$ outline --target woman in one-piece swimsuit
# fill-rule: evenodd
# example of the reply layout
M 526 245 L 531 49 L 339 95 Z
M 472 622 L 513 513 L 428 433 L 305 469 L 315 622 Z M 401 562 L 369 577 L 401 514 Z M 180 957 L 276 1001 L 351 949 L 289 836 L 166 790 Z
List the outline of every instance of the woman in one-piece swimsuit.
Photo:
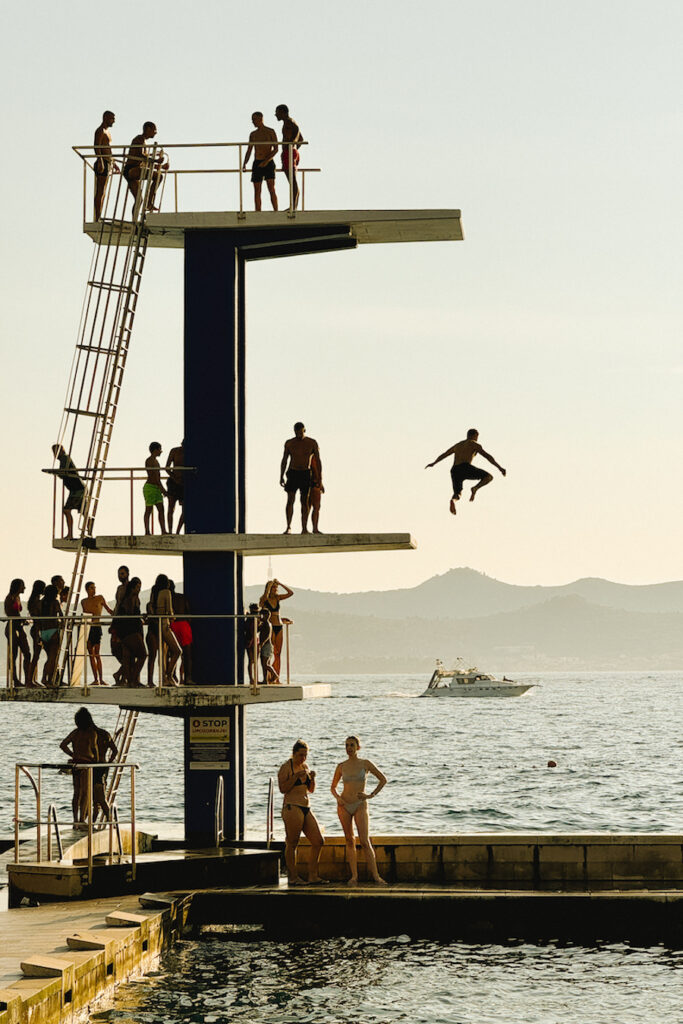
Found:
M 359 758 L 360 740 L 354 736 L 348 736 L 345 742 L 348 759 L 337 765 L 332 782 L 331 791 L 337 802 L 338 816 L 344 831 L 346 842 L 346 854 L 351 874 L 348 884 L 355 887 L 358 883 L 357 856 L 354 828 L 355 823 L 361 845 L 365 852 L 367 868 L 374 882 L 381 885 L 387 884 L 379 875 L 374 851 L 369 836 L 369 819 L 367 801 L 377 795 L 386 784 L 387 780 L 383 773 L 369 760 Z M 368 773 L 376 777 L 378 784 L 371 793 L 365 794 L 365 780 Z M 341 795 L 336 791 L 340 781 L 344 782 Z
M 309 796 L 315 789 L 315 772 L 310 770 L 307 765 L 308 745 L 301 740 L 297 740 L 293 747 L 292 757 L 282 764 L 278 773 L 278 786 L 284 797 L 282 812 L 286 833 L 285 858 L 290 885 L 306 884 L 306 881 L 299 876 L 296 863 L 296 850 L 302 832 L 308 839 L 311 845 L 308 868 L 308 882 L 323 882 L 318 873 L 318 864 L 322 847 L 324 842 L 318 823 L 310 807 Z

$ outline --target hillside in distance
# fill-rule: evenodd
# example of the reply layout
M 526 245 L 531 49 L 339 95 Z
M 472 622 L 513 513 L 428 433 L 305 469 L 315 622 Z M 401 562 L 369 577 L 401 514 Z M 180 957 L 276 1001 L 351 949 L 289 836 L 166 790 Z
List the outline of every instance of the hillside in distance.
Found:
M 525 587 L 502 583 L 470 569 L 454 569 L 410 589 L 365 593 L 337 594 L 300 590 L 284 606 L 292 620 L 292 666 L 297 673 L 428 672 L 437 657 L 447 663 L 459 655 L 486 668 L 498 671 L 647 669 L 683 669 L 683 581 L 634 587 L 597 579 L 586 579 L 558 587 Z M 249 600 L 257 600 L 261 588 L 248 588 Z

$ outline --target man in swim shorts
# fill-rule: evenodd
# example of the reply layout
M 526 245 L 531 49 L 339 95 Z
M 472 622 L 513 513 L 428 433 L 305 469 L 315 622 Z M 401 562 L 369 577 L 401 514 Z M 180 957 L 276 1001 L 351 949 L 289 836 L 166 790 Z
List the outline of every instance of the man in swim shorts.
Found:
M 51 449 L 59 465 L 59 469 L 56 474 L 62 481 L 68 493 L 66 501 L 63 507 L 63 512 L 67 527 L 67 539 L 73 539 L 73 511 L 80 511 L 85 495 L 85 483 L 78 475 L 74 462 L 61 445 L 55 444 Z
M 184 514 L 183 510 L 184 500 L 184 472 L 174 467 L 184 467 L 184 438 L 181 444 L 171 449 L 167 458 L 166 467 L 169 472 L 167 481 L 168 501 L 168 532 L 173 533 L 173 516 L 176 502 L 181 506 L 181 512 L 176 531 L 179 535 L 184 524 Z
M 277 154 L 278 146 L 277 134 L 273 129 L 263 125 L 263 112 L 257 111 L 252 114 L 252 121 L 255 127 L 249 136 L 249 145 L 243 163 L 243 172 L 246 170 L 253 149 L 254 155 L 251 178 L 254 188 L 255 211 L 260 212 L 262 208 L 261 199 L 262 181 L 266 181 L 272 205 L 274 211 L 278 211 L 278 202 L 275 188 L 276 166 L 273 158 Z
M 162 452 L 162 445 L 157 442 L 152 442 L 149 447 L 150 454 L 145 461 L 145 466 L 147 470 L 147 480 L 143 487 L 143 494 L 145 502 L 144 525 L 145 535 L 150 535 L 153 510 L 156 506 L 162 535 L 166 533 L 163 499 L 167 492 L 161 483 L 159 456 Z
M 142 132 L 134 137 L 131 142 L 122 172 L 134 200 L 133 220 L 137 215 L 139 205 L 138 201 L 140 182 L 145 173 L 149 158 L 149 151 L 146 143 L 157 135 L 157 127 L 153 122 L 149 121 L 143 124 Z M 148 192 L 147 208 L 153 211 L 156 191 L 163 177 L 162 171 L 169 169 L 169 162 L 163 151 L 159 150 L 155 158 L 155 164 Z
M 122 565 L 118 568 L 117 575 L 119 583 L 115 593 L 114 610 L 114 617 L 118 614 L 120 604 L 125 594 L 130 577 L 130 570 L 126 565 Z M 121 640 L 112 622 L 109 628 L 111 636 L 111 652 L 122 667 L 123 653 L 123 649 Z M 122 668 L 119 668 L 114 674 L 114 682 L 118 685 L 120 681 L 121 677 Z
M 94 220 L 99 221 L 102 211 L 104 196 L 110 173 L 120 173 L 118 167 L 114 161 L 111 148 L 112 140 L 110 129 L 115 122 L 115 114 L 110 111 L 104 111 L 101 124 L 96 130 L 94 136 L 94 149 L 96 158 L 94 164 L 95 185 L 94 194 Z
M 478 442 L 479 433 L 475 427 L 468 430 L 466 439 L 456 443 L 424 468 L 432 467 L 452 454 L 454 458 L 451 474 L 453 486 L 453 496 L 450 502 L 450 510 L 452 514 L 456 514 L 456 503 L 461 497 L 464 479 L 479 481 L 471 490 L 470 501 L 474 501 L 477 491 L 491 482 L 493 478 L 490 473 L 471 464 L 475 455 L 480 455 L 493 465 L 506 477 L 506 472 L 490 454 L 486 452 Z
M 102 636 L 102 630 L 100 618 L 104 607 L 110 615 L 114 614 L 103 596 L 96 594 L 96 584 L 91 581 L 84 584 L 87 597 L 81 600 L 81 605 L 83 613 L 90 622 L 86 639 L 86 644 L 93 673 L 93 685 L 105 685 L 103 678 L 103 669 L 100 651 Z
M 303 139 L 299 127 L 290 116 L 288 105 L 281 104 L 276 107 L 275 115 L 278 120 L 283 122 L 282 131 L 282 167 L 288 180 L 292 177 L 293 197 L 293 208 L 297 209 L 299 197 L 299 190 L 296 175 L 296 168 L 299 162 L 299 147 Z M 293 167 L 290 169 L 290 147 L 288 143 L 292 143 L 291 150 Z
M 284 534 L 290 534 L 293 511 L 297 490 L 300 494 L 302 530 L 303 535 L 308 533 L 307 523 L 309 512 L 309 493 L 311 485 L 311 461 L 314 456 L 318 459 L 319 471 L 322 477 L 322 465 L 317 441 L 306 436 L 305 425 L 298 421 L 294 426 L 295 436 L 286 441 L 280 469 L 280 485 L 287 491 L 286 518 L 287 526 Z

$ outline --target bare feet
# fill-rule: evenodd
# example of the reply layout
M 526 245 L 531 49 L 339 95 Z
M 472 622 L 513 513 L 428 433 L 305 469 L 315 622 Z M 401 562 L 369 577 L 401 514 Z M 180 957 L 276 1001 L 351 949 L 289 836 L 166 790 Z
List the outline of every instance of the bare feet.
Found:
M 322 531 L 318 529 L 314 529 L 313 532 L 315 534 L 322 534 Z
M 457 513 L 456 502 L 456 498 L 452 498 L 450 502 L 450 512 L 454 515 L 458 514 Z
M 282 532 L 286 535 L 291 534 L 291 526 L 288 526 L 284 532 Z
M 357 877 L 355 878 L 350 878 L 347 883 L 348 888 L 349 887 L 357 887 L 358 885 L 358 879 Z
M 303 886 L 308 885 L 307 881 L 299 876 L 294 879 L 288 880 L 288 887 Z
M 373 880 L 376 885 L 381 886 L 388 886 L 388 884 L 384 879 L 379 876 L 377 878 Z
M 309 531 L 308 530 L 306 527 L 303 527 L 301 533 L 304 534 L 308 534 Z
M 470 501 L 471 502 L 475 501 L 475 497 L 477 492 L 477 487 L 473 487 L 471 492 Z

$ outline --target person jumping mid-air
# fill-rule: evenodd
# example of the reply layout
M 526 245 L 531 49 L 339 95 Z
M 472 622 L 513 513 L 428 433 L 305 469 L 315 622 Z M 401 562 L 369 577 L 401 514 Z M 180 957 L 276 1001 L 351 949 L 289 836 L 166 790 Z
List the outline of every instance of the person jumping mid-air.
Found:
M 479 433 L 477 429 L 472 428 L 468 430 L 466 439 L 458 442 L 440 455 L 431 463 L 427 464 L 426 469 L 431 467 L 451 455 L 455 456 L 451 472 L 451 476 L 453 484 L 453 496 L 450 502 L 450 510 L 452 514 L 456 514 L 456 503 L 461 497 L 464 480 L 477 480 L 478 482 L 471 490 L 470 501 L 474 501 L 477 491 L 491 482 L 493 478 L 489 472 L 471 464 L 475 455 L 480 455 L 497 468 L 506 477 L 506 470 L 500 466 L 493 456 L 486 452 L 478 442 Z

